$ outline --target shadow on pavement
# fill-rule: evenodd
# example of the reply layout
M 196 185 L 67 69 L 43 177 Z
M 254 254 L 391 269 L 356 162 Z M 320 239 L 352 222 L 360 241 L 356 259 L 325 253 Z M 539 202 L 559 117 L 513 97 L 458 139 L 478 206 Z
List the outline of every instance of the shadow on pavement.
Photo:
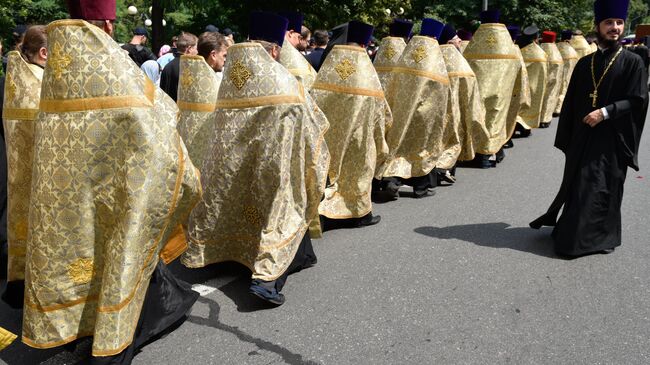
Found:
M 551 228 L 546 227 L 540 230 L 534 230 L 528 227 L 517 227 L 511 228 L 509 224 L 501 222 L 502 223 L 489 223 L 460 225 L 445 227 L 430 227 L 432 226 L 418 227 L 413 231 L 430 237 L 442 239 L 456 239 L 485 247 L 511 249 L 551 258 L 559 258 L 554 254 L 553 242 L 550 236 Z
M 203 284 L 215 287 L 221 291 L 237 305 L 237 310 L 244 313 L 267 309 L 271 309 L 268 304 L 249 294 L 249 288 L 251 281 L 251 271 L 243 265 L 233 262 L 227 262 L 209 265 L 202 268 L 191 269 L 184 266 L 179 262 L 181 260 L 176 260 L 168 266 L 176 277 L 191 284 Z

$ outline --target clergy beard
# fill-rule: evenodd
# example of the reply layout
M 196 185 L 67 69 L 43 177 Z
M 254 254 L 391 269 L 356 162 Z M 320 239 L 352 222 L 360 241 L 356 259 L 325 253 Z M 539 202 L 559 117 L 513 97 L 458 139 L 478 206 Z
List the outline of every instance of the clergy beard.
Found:
M 605 39 L 601 34 L 599 30 L 596 34 L 596 35 L 598 42 L 598 46 L 603 49 L 614 49 L 618 48 L 620 41 L 620 36 L 617 40 L 611 39 Z

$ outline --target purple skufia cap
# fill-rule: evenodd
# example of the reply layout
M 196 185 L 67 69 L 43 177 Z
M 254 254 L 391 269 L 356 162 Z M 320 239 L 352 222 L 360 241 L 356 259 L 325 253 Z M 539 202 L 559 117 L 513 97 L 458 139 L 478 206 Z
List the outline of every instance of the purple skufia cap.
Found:
M 274 43 L 280 46 L 283 44 L 288 24 L 288 20 L 285 18 L 276 14 L 268 12 L 252 12 L 250 15 L 249 40 L 261 40 Z
M 428 18 L 424 18 L 422 21 L 421 32 L 420 30 L 420 35 L 432 37 L 439 39 L 442 33 L 445 24 L 434 19 Z
M 485 10 L 487 11 L 482 11 L 480 14 L 480 20 L 482 24 L 489 23 L 499 23 L 500 17 L 500 11 L 498 10 Z
M 596 0 L 594 4 L 594 8 L 595 20 L 597 24 L 604 20 L 612 18 L 615 19 L 621 19 L 625 20 L 627 18 L 629 5 L 630 0 Z
M 563 30 L 561 33 L 561 40 L 563 41 L 567 41 L 572 39 L 573 35 L 573 31 L 571 30 Z
M 461 40 L 466 41 L 470 41 L 473 37 L 473 36 L 472 32 L 462 29 L 461 29 L 457 31 L 457 34 Z
M 519 26 L 515 25 L 511 25 L 507 26 L 508 33 L 509 32 L 512 39 L 514 41 L 518 38 L 521 33 L 521 30 Z
M 288 21 L 288 30 L 293 30 L 300 33 L 301 32 L 304 18 L 303 14 L 298 12 L 288 11 L 283 12 L 279 12 L 278 15 L 285 17 Z
M 390 36 L 396 37 L 409 38 L 413 27 L 413 23 L 409 21 L 401 19 L 394 19 L 393 22 L 389 26 L 389 32 Z
M 368 24 L 358 21 L 353 20 L 348 23 L 347 40 L 348 43 L 355 43 L 366 46 L 370 42 L 374 29 L 374 27 Z
M 445 44 L 452 39 L 457 35 L 456 32 L 455 28 L 450 24 L 446 24 L 443 29 L 441 35 L 439 39 L 439 43 L 441 44 Z

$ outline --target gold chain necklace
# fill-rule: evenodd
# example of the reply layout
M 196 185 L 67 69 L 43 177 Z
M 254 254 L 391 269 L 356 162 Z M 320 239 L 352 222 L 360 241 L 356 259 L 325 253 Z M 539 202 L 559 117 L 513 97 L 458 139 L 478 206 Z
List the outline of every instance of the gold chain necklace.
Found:
M 594 69 L 594 62 L 595 56 L 597 52 L 594 52 L 591 59 L 591 66 L 592 80 L 594 88 L 593 93 L 589 94 L 589 97 L 592 98 L 592 107 L 596 107 L 597 105 L 598 92 L 598 88 L 604 79 L 607 73 L 621 52 L 623 48 L 621 47 L 614 56 L 607 66 L 598 82 L 596 80 Z

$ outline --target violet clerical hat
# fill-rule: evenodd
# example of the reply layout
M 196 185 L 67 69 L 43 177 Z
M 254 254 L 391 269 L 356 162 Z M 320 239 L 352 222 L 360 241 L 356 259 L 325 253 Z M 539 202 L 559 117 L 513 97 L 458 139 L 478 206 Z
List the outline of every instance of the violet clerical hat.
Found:
M 389 26 L 389 32 L 390 36 L 406 38 L 410 37 L 413 26 L 413 23 L 407 20 L 399 19 L 394 19 L 393 22 Z
M 422 23 L 420 34 L 424 36 L 434 37 L 439 39 L 442 33 L 444 27 L 444 23 L 443 23 L 431 18 L 423 18 Z
M 373 26 L 362 22 L 353 20 L 348 23 L 347 38 L 347 42 L 352 43 L 356 43 L 362 45 L 367 45 L 371 39 L 374 30 Z
M 572 39 L 573 35 L 573 31 L 571 30 L 563 30 L 561 33 L 561 40 L 563 41 L 567 41 Z
M 250 15 L 249 40 L 261 40 L 274 43 L 280 46 L 283 44 L 288 24 L 288 20 L 280 15 L 268 12 L 252 12 Z
M 510 25 L 506 27 L 508 31 L 509 32 L 512 39 L 514 41 L 518 38 L 521 33 L 520 27 L 516 25 Z
M 615 19 L 621 19 L 625 20 L 627 18 L 629 5 L 630 0 L 596 0 L 594 4 L 594 8 L 595 20 L 597 24 L 604 20 L 612 18 Z
M 439 43 L 441 44 L 445 44 L 449 41 L 453 39 L 457 34 L 455 28 L 449 23 L 444 26 L 439 39 Z
M 489 23 L 499 23 L 500 17 L 500 11 L 495 9 L 496 10 L 490 10 L 482 11 L 480 14 L 480 20 L 482 24 Z
M 288 20 L 288 24 L 287 29 L 292 30 L 296 32 L 301 32 L 304 18 L 303 14 L 293 11 L 284 11 L 277 14 L 284 17 Z
M 472 40 L 473 36 L 472 32 L 462 29 L 461 29 L 457 31 L 457 34 L 461 40 L 468 41 Z
M 67 3 L 70 15 L 70 18 L 74 19 L 93 20 L 116 20 L 116 0 L 68 0 Z

